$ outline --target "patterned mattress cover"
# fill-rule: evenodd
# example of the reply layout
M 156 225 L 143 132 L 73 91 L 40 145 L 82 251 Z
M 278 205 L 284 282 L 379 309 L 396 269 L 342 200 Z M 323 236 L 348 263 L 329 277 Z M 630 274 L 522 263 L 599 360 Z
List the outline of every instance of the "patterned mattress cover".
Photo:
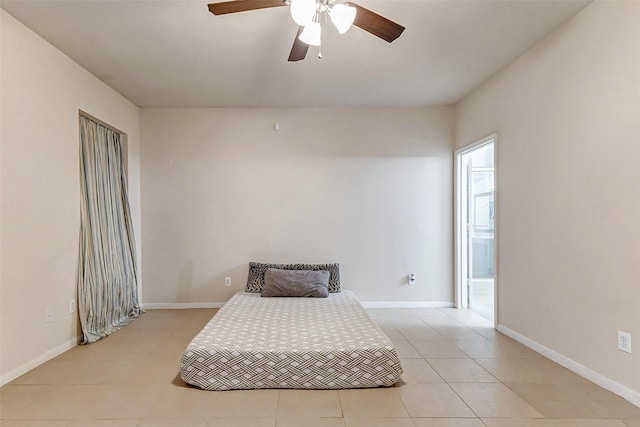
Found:
M 390 340 L 368 315 L 352 292 L 333 293 L 327 298 L 263 298 L 257 293 L 236 293 L 193 339 L 184 352 L 181 361 L 181 377 L 185 382 L 207 390 L 278 388 L 335 389 L 390 386 L 397 382 L 402 372 L 400 360 Z

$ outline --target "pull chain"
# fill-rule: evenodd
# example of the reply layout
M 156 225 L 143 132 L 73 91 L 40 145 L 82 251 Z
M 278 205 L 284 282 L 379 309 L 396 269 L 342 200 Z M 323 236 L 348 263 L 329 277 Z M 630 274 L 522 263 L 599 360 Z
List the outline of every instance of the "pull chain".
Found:
M 321 45 L 320 47 L 319 45 L 318 50 L 318 59 L 322 59 Z

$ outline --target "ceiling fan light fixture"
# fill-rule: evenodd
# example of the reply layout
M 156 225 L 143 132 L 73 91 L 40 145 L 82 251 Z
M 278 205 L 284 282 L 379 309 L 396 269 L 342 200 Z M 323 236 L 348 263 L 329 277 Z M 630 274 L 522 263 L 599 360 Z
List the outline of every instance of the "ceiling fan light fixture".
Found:
M 308 45 L 313 46 L 321 46 L 321 26 L 319 22 L 311 22 L 305 26 L 302 32 L 299 37 L 299 40 Z
M 300 26 L 306 26 L 311 23 L 315 14 L 317 9 L 317 5 L 315 0 L 291 0 L 290 9 L 290 13 L 294 21 Z
M 349 30 L 353 23 L 355 19 L 356 13 L 356 8 L 343 4 L 335 4 L 330 10 L 330 16 L 331 20 L 337 29 L 340 34 L 344 34 Z

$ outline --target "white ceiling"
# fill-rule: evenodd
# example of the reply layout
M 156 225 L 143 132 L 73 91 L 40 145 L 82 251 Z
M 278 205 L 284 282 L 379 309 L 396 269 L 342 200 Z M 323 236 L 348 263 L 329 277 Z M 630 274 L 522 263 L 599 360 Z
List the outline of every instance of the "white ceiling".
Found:
M 472 0 L 391 0 L 383 1 L 355 0 L 359 4 L 407 27 L 400 38 L 390 44 L 356 27 L 341 37 L 330 25 L 324 25 L 322 60 L 317 59 L 317 48 L 310 48 L 305 61 L 286 62 L 297 28 L 284 7 L 217 16 L 208 12 L 205 1 L 23 0 L 2 0 L 0 4 L 5 10 L 124 96 L 140 107 L 282 107 L 361 106 L 411 106 L 455 103 L 470 91 L 588 4 L 589 0 Z

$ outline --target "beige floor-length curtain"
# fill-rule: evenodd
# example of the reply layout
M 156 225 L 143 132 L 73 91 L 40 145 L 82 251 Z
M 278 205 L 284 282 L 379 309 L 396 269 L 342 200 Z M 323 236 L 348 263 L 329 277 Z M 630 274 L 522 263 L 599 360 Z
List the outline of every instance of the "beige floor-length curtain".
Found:
M 124 327 L 136 318 L 141 311 L 138 299 L 138 282 L 135 255 L 136 251 L 127 190 L 125 170 L 120 134 L 84 116 L 80 116 L 80 148 L 81 216 L 79 271 L 78 286 L 78 309 L 84 337 L 83 344 L 94 342 Z

